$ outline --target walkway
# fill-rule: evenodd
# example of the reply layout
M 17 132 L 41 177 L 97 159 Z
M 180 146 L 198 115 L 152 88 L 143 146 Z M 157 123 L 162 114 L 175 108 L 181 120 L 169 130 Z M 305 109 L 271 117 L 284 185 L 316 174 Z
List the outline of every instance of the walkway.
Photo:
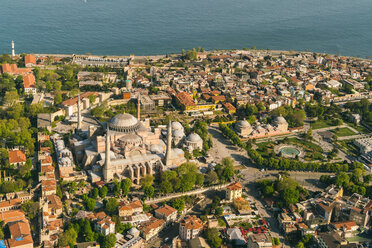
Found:
M 180 193 L 176 193 L 169 195 L 161 197 L 153 198 L 145 201 L 146 204 L 149 204 L 156 203 L 164 201 L 168 201 L 172 199 L 177 198 L 184 196 L 199 194 L 212 190 L 220 190 L 231 184 L 232 183 L 229 183 L 225 184 L 219 185 L 203 188 L 194 190 L 186 192 Z

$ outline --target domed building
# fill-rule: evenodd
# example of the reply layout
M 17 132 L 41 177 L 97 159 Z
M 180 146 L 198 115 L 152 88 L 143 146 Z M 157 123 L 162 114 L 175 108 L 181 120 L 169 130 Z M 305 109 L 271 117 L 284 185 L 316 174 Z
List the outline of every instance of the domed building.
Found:
M 263 138 L 280 135 L 289 133 L 288 128 L 288 124 L 286 120 L 281 116 L 280 116 L 276 118 L 275 119 L 272 124 L 267 123 L 265 124 L 257 122 L 252 126 L 245 120 L 243 120 L 235 124 L 235 129 L 238 135 L 243 138 L 252 139 L 256 139 Z
M 200 136 L 196 133 L 192 133 L 186 138 L 185 143 L 186 148 L 190 151 L 192 151 L 196 149 L 199 149 L 201 151 L 203 148 L 203 141 Z
M 166 143 L 160 138 L 161 130 L 158 128 L 151 129 L 144 126 L 144 124 L 132 115 L 128 114 L 118 114 L 107 123 L 106 136 L 98 136 L 94 145 L 85 149 L 85 166 L 92 167 L 91 173 L 91 178 L 95 177 L 98 181 L 98 175 L 103 175 L 103 179 L 107 182 L 116 178 L 120 180 L 124 178 L 130 178 L 134 184 L 138 184 L 141 178 L 149 174 L 153 174 L 157 171 L 161 171 L 166 167 L 163 161 L 166 154 Z M 177 151 L 178 158 L 183 157 L 183 153 L 181 154 Z M 178 165 L 178 161 L 172 161 L 172 165 Z
M 184 129 L 181 123 L 179 122 L 172 122 L 172 137 L 173 143 L 175 146 L 179 146 L 183 141 L 186 135 L 185 134 Z
M 243 137 L 247 137 L 252 133 L 253 129 L 251 125 L 248 121 L 244 120 L 242 120 L 235 124 L 235 128 L 239 136 Z
M 132 133 L 138 131 L 141 126 L 141 122 L 139 121 L 133 116 L 129 114 L 118 114 L 110 120 L 110 130 L 111 130 L 124 133 Z
M 278 131 L 287 132 L 288 130 L 288 124 L 284 117 L 282 117 L 281 115 L 277 117 L 274 122 L 276 124 Z

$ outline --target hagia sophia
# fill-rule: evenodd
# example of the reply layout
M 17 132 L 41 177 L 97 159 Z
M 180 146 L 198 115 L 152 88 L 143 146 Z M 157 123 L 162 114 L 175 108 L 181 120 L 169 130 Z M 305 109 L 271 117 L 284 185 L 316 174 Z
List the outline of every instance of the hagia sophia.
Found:
M 166 132 L 160 128 L 151 128 L 148 122 L 139 120 L 140 115 L 138 113 L 137 118 L 130 114 L 126 113 L 122 114 L 118 114 L 106 123 L 101 123 L 105 130 L 105 135 L 93 136 L 87 135 L 91 138 L 74 142 L 75 153 L 78 161 L 80 161 L 92 182 L 103 181 L 108 182 L 117 179 L 130 178 L 134 184 L 139 184 L 141 178 L 149 174 L 153 175 L 158 172 L 174 168 L 185 162 L 184 152 L 181 148 L 187 149 L 191 152 L 195 149 L 201 150 L 203 146 L 203 141 L 199 135 L 195 133 L 186 136 L 182 124 L 178 122 L 169 122 Z

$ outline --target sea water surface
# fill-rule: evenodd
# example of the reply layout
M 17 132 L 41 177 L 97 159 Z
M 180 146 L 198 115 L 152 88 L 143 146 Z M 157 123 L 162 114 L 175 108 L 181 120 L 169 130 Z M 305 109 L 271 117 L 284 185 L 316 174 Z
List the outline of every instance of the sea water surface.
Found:
M 15 41 L 16 53 L 48 53 L 83 54 L 87 53 L 113 55 L 151 55 L 171 53 L 179 53 L 182 48 L 187 49 L 200 46 L 206 49 L 236 49 L 255 46 L 260 49 L 305 50 L 355 56 L 372 56 L 372 0 L 0 0 L 0 53 L 10 53 L 11 40 Z

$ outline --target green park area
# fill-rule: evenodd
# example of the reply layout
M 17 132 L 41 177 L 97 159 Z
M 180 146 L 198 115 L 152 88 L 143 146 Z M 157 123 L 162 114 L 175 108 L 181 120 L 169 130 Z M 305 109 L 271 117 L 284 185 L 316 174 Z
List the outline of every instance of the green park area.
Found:
M 360 124 L 361 125 L 357 125 L 351 122 L 350 122 L 344 120 L 345 123 L 359 132 L 364 134 L 369 133 L 371 132 L 364 126 Z
M 272 157 L 274 152 L 274 148 L 276 145 L 283 144 L 294 145 L 301 148 L 305 153 L 303 157 L 304 160 L 308 161 L 323 160 L 324 156 L 322 155 L 323 151 L 323 149 L 318 145 L 309 141 L 303 139 L 295 138 L 283 138 L 285 139 L 279 141 L 276 143 L 272 141 L 263 142 L 261 143 L 257 143 L 258 149 L 257 147 L 257 151 L 265 158 L 269 158 Z
M 355 135 L 358 133 L 356 133 L 349 128 L 345 127 L 341 127 L 343 128 L 338 128 L 330 130 L 332 132 L 339 137 L 342 137 Z
M 312 129 L 314 130 L 324 128 L 335 126 L 342 125 L 342 121 L 338 119 L 333 120 L 329 119 L 327 120 L 320 120 L 312 121 L 310 124 Z

